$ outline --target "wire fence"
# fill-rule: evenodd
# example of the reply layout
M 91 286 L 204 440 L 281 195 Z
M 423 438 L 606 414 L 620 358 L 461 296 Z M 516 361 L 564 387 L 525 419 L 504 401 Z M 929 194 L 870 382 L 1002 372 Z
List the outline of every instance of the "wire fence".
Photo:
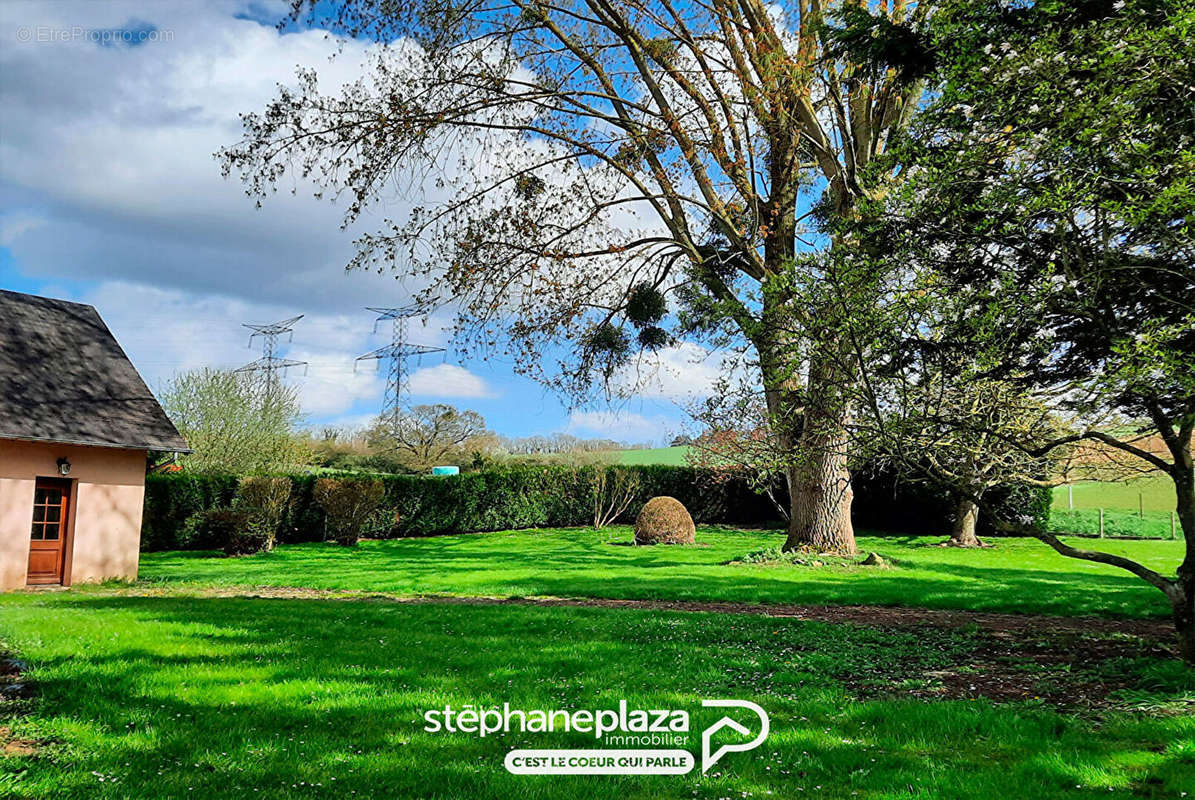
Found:
M 1051 511 L 1049 524 L 1050 532 L 1097 537 L 1172 540 L 1178 538 L 1180 533 L 1175 512 L 1131 511 L 1097 508 L 1093 509 L 1055 509 Z

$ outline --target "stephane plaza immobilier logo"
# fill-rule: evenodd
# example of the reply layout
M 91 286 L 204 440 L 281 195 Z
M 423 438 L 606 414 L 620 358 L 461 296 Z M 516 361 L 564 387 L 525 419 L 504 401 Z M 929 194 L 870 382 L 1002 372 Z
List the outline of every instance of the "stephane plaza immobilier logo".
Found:
M 504 764 L 509 773 L 525 775 L 684 775 L 695 768 L 695 757 L 687 748 L 691 726 L 689 713 L 681 709 L 631 709 L 623 699 L 617 709 L 531 710 L 513 708 L 507 703 L 491 707 L 467 705 L 458 709 L 450 705 L 424 712 L 424 730 L 430 733 L 463 733 L 483 738 L 512 732 L 533 733 L 575 732 L 593 735 L 602 745 L 591 749 L 513 749 L 506 754 Z M 752 736 L 752 728 L 732 716 L 723 716 L 701 732 L 701 771 L 705 773 L 729 753 L 751 751 L 763 743 L 771 730 L 769 717 L 765 710 L 751 701 L 728 699 L 702 699 L 703 708 L 743 709 L 756 715 L 759 729 Z M 730 738 L 730 734 L 718 735 L 728 729 L 741 738 L 713 747 L 715 739 Z

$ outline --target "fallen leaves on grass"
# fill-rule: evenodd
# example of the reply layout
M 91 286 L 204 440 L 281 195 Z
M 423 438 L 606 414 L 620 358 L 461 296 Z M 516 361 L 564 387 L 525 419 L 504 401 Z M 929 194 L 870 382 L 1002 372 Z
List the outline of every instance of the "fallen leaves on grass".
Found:
M 30 686 L 23 678 L 23 665 L 21 661 L 0 655 L 0 714 L 13 717 L 19 709 L 19 702 L 30 696 Z M 0 726 L 0 757 L 21 757 L 35 755 L 38 751 L 38 744 L 33 740 L 16 736 L 10 726 Z
M 864 697 L 901 695 L 925 699 L 991 701 L 999 703 L 1024 702 L 1068 710 L 1131 710 L 1173 713 L 1174 700 L 1168 700 L 1166 709 L 1147 709 L 1150 694 L 1131 696 L 1138 689 L 1127 664 L 1144 660 L 1164 663 L 1174 657 L 1162 643 L 1123 634 L 1086 634 L 1071 632 L 1048 636 L 1027 630 L 977 631 L 977 646 L 955 665 L 927 671 L 897 687 L 885 686 L 846 675 L 844 681 Z

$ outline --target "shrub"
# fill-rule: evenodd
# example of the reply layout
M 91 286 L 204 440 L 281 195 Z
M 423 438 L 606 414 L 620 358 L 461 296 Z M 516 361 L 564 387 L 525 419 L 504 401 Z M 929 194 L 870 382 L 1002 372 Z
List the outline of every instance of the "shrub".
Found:
M 210 539 L 199 523 L 199 514 L 210 509 L 230 506 L 238 483 L 235 476 L 219 474 L 168 473 L 146 475 L 141 540 L 141 548 L 148 551 L 174 549 L 218 549 L 224 546 L 224 540 Z
M 455 476 L 359 475 L 382 482 L 385 494 L 379 507 L 386 513 L 374 536 L 425 536 L 463 532 L 591 525 L 594 520 L 595 485 L 601 472 L 609 488 L 619 473 L 636 478 L 640 486 L 623 514 L 632 519 L 642 510 L 644 499 L 662 495 L 677 498 L 697 522 L 737 525 L 775 525 L 778 521 L 776 507 L 741 476 L 709 481 L 709 471 L 690 466 L 650 465 L 618 466 L 512 465 Z M 197 532 L 190 518 L 201 510 L 234 504 L 238 479 L 224 475 L 201 476 L 183 473 L 147 476 L 142 544 L 144 550 L 221 548 L 225 541 L 212 541 Z M 860 472 L 854 477 L 855 499 L 852 513 L 856 528 L 934 536 L 949 532 L 954 505 L 949 497 L 924 485 L 897 481 L 889 475 Z M 323 540 L 328 517 L 314 495 L 317 478 L 312 475 L 290 475 L 290 499 L 278 531 L 278 542 L 289 543 Z M 1011 489 L 997 487 L 987 497 L 1003 505 L 1007 513 L 1032 514 L 1036 520 L 1048 520 L 1050 491 L 1034 487 Z M 787 504 L 787 491 L 781 481 L 774 487 L 777 502 Z M 986 515 L 980 514 L 980 535 L 985 534 Z
M 999 509 L 1006 518 L 1015 520 L 1037 532 L 1044 532 L 1049 528 L 1052 500 L 1052 490 L 1047 487 L 1042 487 L 1025 484 L 1006 485 L 992 488 L 985 497 L 986 501 Z M 991 515 L 981 512 L 977 525 L 977 534 L 987 536 L 1001 534 L 993 526 Z
M 245 534 L 249 526 L 249 515 L 242 510 L 224 506 L 220 506 L 197 512 L 188 519 L 187 528 L 194 540 L 203 543 L 208 547 L 217 547 L 223 549 L 227 555 L 238 555 L 256 552 L 259 548 L 253 548 L 251 544 L 245 540 Z
M 695 526 L 691 516 L 683 504 L 674 498 L 665 496 L 659 496 L 653 498 L 646 503 L 636 519 L 634 527 L 634 537 L 636 545 L 667 544 L 693 544 L 695 540 Z
M 314 488 L 314 498 L 325 513 L 328 527 L 337 543 L 347 546 L 356 546 L 362 531 L 378 510 L 384 496 L 384 486 L 380 480 L 359 478 L 341 479 L 323 479 L 316 480 Z
M 254 524 L 251 516 L 233 509 L 234 513 L 241 515 L 241 519 L 231 531 L 223 548 L 226 555 L 230 556 L 253 555 L 267 550 L 270 536 L 261 526 Z
M 249 546 L 251 540 L 260 542 L 259 550 L 269 551 L 275 547 L 278 531 L 284 517 L 290 498 L 292 483 L 289 477 L 250 476 L 240 480 L 233 506 L 246 514 L 246 530 L 242 532 L 248 535 L 244 546 Z
M 631 470 L 617 467 L 609 469 L 595 469 L 591 471 L 591 482 L 593 497 L 593 528 L 601 529 L 617 520 L 627 509 L 636 498 L 640 487 L 639 475 Z
M 882 564 L 883 560 L 873 552 L 863 562 L 858 561 L 852 556 L 838 556 L 804 550 L 783 551 L 780 544 L 753 550 L 744 555 L 726 562 L 733 565 L 796 566 L 822 567 L 831 566 L 838 567 L 859 565 Z M 877 561 L 871 561 L 874 556 Z

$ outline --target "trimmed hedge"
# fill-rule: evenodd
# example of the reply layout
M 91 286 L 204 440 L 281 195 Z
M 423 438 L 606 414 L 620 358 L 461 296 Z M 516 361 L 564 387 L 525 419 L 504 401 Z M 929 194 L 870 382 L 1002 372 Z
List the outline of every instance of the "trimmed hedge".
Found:
M 215 507 L 231 505 L 238 482 L 238 477 L 226 475 L 207 475 L 183 473 L 155 473 L 146 476 L 141 536 L 141 550 L 148 551 L 179 549 L 218 549 L 224 546 L 223 542 L 207 541 L 185 524 L 195 514 Z
M 447 476 L 369 475 L 382 481 L 386 491 L 382 506 L 390 526 L 368 533 L 373 537 L 416 536 L 531 528 L 592 525 L 592 486 L 594 469 L 634 470 L 640 478 L 640 492 L 620 521 L 632 521 L 649 498 L 665 494 L 681 501 L 698 524 L 779 525 L 779 520 L 769 500 L 740 480 L 712 481 L 707 471 L 689 466 L 643 465 L 612 467 L 525 466 Z M 142 550 L 217 549 L 222 543 L 202 541 L 185 522 L 196 512 L 232 502 L 238 480 L 234 475 L 153 474 L 147 477 L 142 535 Z M 859 528 L 919 534 L 948 534 L 953 506 L 945 495 L 922 485 L 897 482 L 890 478 L 862 475 L 855 478 L 854 521 Z M 290 504 L 279 535 L 280 544 L 325 539 L 325 516 L 312 496 L 317 475 L 293 475 Z M 1019 489 L 1007 499 L 1022 513 L 1033 513 L 1044 525 L 1049 513 L 1050 492 L 1031 489 L 1024 497 Z

